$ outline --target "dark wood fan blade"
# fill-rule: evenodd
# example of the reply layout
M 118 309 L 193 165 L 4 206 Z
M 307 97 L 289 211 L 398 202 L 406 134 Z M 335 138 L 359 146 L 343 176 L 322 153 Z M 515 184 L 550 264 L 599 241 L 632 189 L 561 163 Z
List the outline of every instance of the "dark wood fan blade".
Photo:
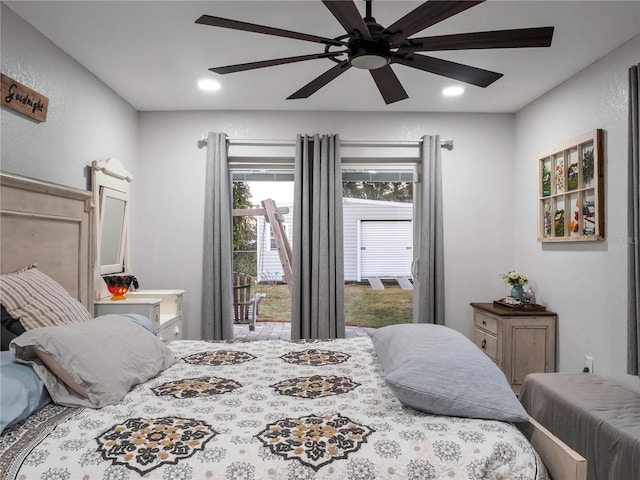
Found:
M 409 39 L 410 44 L 399 48 L 398 53 L 452 50 L 481 49 L 515 48 L 538 47 L 550 47 L 555 27 L 540 27 L 538 28 L 530 28 L 457 34 Z
M 453 62 L 432 57 L 415 54 L 404 56 L 394 56 L 391 61 L 400 64 L 432 73 L 446 77 L 455 79 L 463 82 L 481 87 L 486 87 L 494 82 L 503 76 L 502 74 L 470 66 Z
M 324 4 L 348 33 L 359 32 L 362 39 L 367 40 L 371 40 L 371 35 L 366 24 L 363 19 L 354 2 L 350 0 L 323 0 Z
M 403 17 L 387 28 L 387 31 L 393 35 L 391 40 L 392 44 L 396 44 L 412 35 L 481 3 L 486 0 L 474 1 L 451 1 L 431 0 L 424 3 Z
M 316 59 L 336 56 L 337 52 L 331 52 L 329 53 L 324 53 L 314 54 L 283 58 L 261 61 L 247 63 L 227 66 L 210 68 L 210 71 L 220 74 L 225 74 L 261 68 L 274 66 L 298 62 Z
M 307 98 L 343 73 L 351 67 L 347 60 L 344 60 L 316 78 L 288 97 L 286 99 L 294 99 Z
M 402 85 L 390 66 L 388 65 L 382 68 L 369 70 L 384 100 L 387 105 L 407 98 L 409 97 Z
M 342 46 L 346 44 L 336 40 L 307 34 L 266 26 L 259 25 L 245 22 L 206 15 L 202 15 L 194 23 L 218 27 L 251 32 L 276 36 L 318 43 Z

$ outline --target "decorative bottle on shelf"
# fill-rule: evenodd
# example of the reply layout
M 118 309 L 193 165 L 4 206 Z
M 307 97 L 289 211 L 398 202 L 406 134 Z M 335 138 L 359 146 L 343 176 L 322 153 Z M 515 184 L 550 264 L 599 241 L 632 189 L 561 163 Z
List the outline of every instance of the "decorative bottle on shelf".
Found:
M 109 291 L 112 295 L 111 300 L 116 301 L 126 299 L 126 294 L 132 284 L 136 288 L 140 287 L 136 278 L 137 277 L 130 275 L 106 275 L 102 277 Z
M 512 285 L 512 290 L 511 288 L 510 296 L 516 298 L 521 301 L 523 301 L 524 297 L 523 285 L 515 284 L 517 285 Z

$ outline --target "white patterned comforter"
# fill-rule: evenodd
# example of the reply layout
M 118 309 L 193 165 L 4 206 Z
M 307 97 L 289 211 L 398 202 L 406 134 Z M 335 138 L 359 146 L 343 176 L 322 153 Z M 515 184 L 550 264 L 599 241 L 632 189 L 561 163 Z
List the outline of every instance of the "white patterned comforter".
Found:
M 429 415 L 403 407 L 384 383 L 384 375 L 368 337 L 309 343 L 266 341 L 243 343 L 214 343 L 178 340 L 169 345 L 182 360 L 149 382 L 134 387 L 121 404 L 97 410 L 81 409 L 30 445 L 28 452 L 12 456 L 17 480 L 121 480 L 141 478 L 171 480 L 209 479 L 214 480 L 325 480 L 546 479 L 546 473 L 533 449 L 516 427 L 502 422 Z M 12 429 L 7 431 L 0 442 L 11 442 Z

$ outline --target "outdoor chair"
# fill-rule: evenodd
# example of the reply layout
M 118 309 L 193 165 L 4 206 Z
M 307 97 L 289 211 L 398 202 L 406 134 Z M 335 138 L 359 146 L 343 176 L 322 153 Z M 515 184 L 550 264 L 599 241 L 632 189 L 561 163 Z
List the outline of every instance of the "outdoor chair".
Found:
M 259 313 L 259 305 L 262 299 L 266 297 L 266 293 L 257 293 L 253 296 L 251 290 L 253 278 L 249 275 L 237 272 L 233 272 L 233 295 L 234 323 L 249 324 L 249 330 L 254 332 L 256 319 Z

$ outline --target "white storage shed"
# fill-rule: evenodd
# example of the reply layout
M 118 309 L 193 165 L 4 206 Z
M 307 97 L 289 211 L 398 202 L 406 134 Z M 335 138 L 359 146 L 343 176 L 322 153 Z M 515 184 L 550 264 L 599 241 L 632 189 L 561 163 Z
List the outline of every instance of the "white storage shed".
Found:
M 344 234 L 344 267 L 345 281 L 364 281 L 367 277 L 382 278 L 411 277 L 411 265 L 413 258 L 413 236 L 412 225 L 413 205 L 409 203 L 343 198 Z M 283 281 L 283 271 L 276 246 L 270 228 L 264 217 L 258 217 L 257 261 L 258 282 Z M 291 243 L 293 232 L 293 205 L 278 205 L 278 207 L 289 207 L 289 213 L 284 215 L 284 229 Z

